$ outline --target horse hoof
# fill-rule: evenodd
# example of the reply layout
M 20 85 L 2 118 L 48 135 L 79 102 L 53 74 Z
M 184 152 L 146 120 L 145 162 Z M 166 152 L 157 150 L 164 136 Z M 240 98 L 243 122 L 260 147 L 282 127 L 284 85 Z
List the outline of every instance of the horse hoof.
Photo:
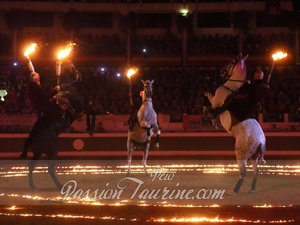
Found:
M 39 192 L 39 189 L 35 187 L 32 187 L 32 191 L 35 192 Z
M 148 172 L 146 172 L 145 175 L 147 177 L 149 177 L 150 176 Z
M 131 177 L 131 173 L 129 171 L 127 174 L 127 177 Z
M 255 190 L 250 190 L 247 192 L 251 194 L 255 193 Z
M 238 194 L 232 190 L 226 192 L 226 196 L 234 196 Z

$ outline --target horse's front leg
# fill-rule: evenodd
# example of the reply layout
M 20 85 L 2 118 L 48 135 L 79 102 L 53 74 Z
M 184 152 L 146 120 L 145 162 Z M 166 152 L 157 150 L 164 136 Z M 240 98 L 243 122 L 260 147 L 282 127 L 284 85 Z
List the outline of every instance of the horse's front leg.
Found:
M 50 175 L 55 184 L 59 190 L 61 190 L 63 186 L 62 185 L 59 181 L 56 176 L 55 168 L 57 155 L 57 152 L 53 152 L 51 156 L 49 158 L 48 168 L 48 172 Z
M 209 100 L 213 107 L 214 103 L 215 96 L 209 92 L 206 92 L 205 95 Z
M 33 191 L 37 192 L 38 190 L 34 184 L 33 181 L 33 175 L 32 177 L 33 171 L 38 161 L 41 157 L 41 154 L 34 154 L 33 158 L 32 159 L 28 164 L 29 170 L 29 185 L 33 190 Z
M 157 122 L 153 125 L 153 129 L 155 133 L 156 131 L 157 135 L 156 138 L 155 149 L 158 150 L 159 148 L 159 143 L 161 131 Z

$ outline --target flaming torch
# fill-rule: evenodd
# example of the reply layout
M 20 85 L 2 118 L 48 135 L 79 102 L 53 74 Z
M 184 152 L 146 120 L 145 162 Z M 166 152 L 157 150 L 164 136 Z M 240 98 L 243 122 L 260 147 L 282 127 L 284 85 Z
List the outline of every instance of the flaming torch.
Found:
M 26 58 L 28 62 L 27 65 L 28 63 L 29 70 L 32 72 L 30 73 L 35 73 L 34 67 L 30 58 L 29 55 L 31 53 L 34 51 L 37 45 L 36 43 L 32 43 L 27 49 L 24 54 L 24 55 Z
M 132 96 L 132 89 L 131 76 L 135 74 L 137 71 L 137 69 L 132 69 L 132 68 L 127 72 L 127 76 L 129 80 L 129 91 L 130 103 L 131 107 L 133 105 Z
M 269 83 L 271 76 L 272 73 L 274 68 L 275 62 L 275 61 L 280 59 L 285 58 L 287 57 L 287 53 L 277 52 L 277 53 L 272 55 L 273 61 L 271 69 L 269 74 L 267 78 L 267 84 Z
M 58 60 L 56 62 L 56 69 L 57 81 L 57 85 L 60 85 L 60 79 L 61 71 L 62 59 L 67 56 L 68 56 L 71 51 L 73 47 L 73 46 L 77 45 L 74 43 L 69 43 L 65 48 L 64 50 L 60 51 L 57 55 Z M 58 97 L 57 100 L 58 102 Z

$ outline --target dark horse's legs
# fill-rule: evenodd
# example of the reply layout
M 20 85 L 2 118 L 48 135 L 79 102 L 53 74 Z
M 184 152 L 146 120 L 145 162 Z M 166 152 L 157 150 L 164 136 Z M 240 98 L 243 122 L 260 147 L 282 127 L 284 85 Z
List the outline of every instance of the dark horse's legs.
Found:
M 246 160 L 237 160 L 238 165 L 240 174 L 240 178 L 237 183 L 233 191 L 234 191 L 235 195 L 236 194 L 238 193 L 241 186 L 245 177 L 246 177 Z
M 35 153 L 32 159 L 28 164 L 29 170 L 29 185 L 35 192 L 37 189 L 34 184 L 33 181 L 32 174 L 35 167 L 39 159 L 41 158 L 42 154 L 40 153 L 36 154 Z
M 48 169 L 48 171 L 51 177 L 58 189 L 61 189 L 62 187 L 61 183 L 58 180 L 56 176 L 55 169 L 56 161 L 57 153 L 53 153 L 49 158 Z

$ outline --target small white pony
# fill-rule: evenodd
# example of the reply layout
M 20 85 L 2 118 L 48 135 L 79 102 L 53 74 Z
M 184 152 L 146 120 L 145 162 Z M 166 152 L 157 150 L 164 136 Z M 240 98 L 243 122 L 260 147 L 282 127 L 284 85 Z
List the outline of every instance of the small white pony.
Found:
M 240 188 L 246 175 L 246 161 L 250 158 L 253 166 L 254 178 L 249 193 L 253 193 L 256 187 L 256 183 L 259 171 L 257 166 L 260 161 L 265 163 L 263 157 L 266 147 L 265 148 L 266 139 L 259 123 L 254 119 L 247 119 L 237 124 L 232 124 L 232 117 L 229 111 L 227 110 L 220 114 L 220 120 L 225 130 L 235 138 L 235 153 L 239 169 L 240 178 L 233 191 L 229 191 L 229 195 L 236 195 Z M 210 93 L 205 93 L 211 103 L 213 108 L 217 108 L 223 105 L 225 98 L 240 88 L 246 81 L 246 66 L 245 61 L 249 55 L 243 56 L 240 54 L 235 60 L 223 68 L 222 73 L 230 77 L 225 83 L 217 89 L 214 96 Z
M 157 150 L 159 147 L 159 140 L 160 130 L 157 121 L 157 115 L 153 108 L 152 99 L 152 85 L 155 80 L 149 81 L 150 80 L 142 81 L 144 85 L 144 89 L 142 99 L 142 104 L 137 114 L 137 122 L 135 122 L 133 131 L 128 131 L 127 147 L 128 153 L 128 171 L 127 175 L 130 176 L 131 174 L 131 167 L 130 169 L 132 158 L 132 154 L 133 150 L 137 148 L 143 151 L 143 157 L 142 161 L 144 168 L 145 174 L 148 175 L 146 165 L 148 155 L 148 151 L 150 146 L 151 138 L 153 134 L 153 130 L 157 133 L 157 137 L 155 147 Z

